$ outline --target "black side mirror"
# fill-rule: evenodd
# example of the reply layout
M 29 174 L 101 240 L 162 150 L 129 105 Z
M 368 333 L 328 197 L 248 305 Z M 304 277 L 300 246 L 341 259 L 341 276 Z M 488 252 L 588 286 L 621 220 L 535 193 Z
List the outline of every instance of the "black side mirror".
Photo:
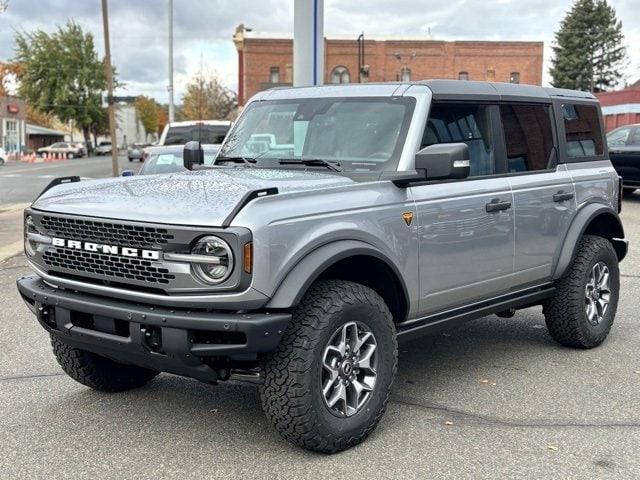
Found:
M 204 152 L 200 145 L 199 141 L 190 141 L 185 144 L 183 152 L 183 166 L 188 170 L 193 170 L 195 165 L 200 165 L 204 164 Z
M 417 172 L 422 174 L 424 179 L 428 180 L 449 179 L 463 179 L 469 176 L 470 168 L 468 146 L 464 143 L 446 143 L 428 146 L 416 153 L 415 160 L 415 168 Z

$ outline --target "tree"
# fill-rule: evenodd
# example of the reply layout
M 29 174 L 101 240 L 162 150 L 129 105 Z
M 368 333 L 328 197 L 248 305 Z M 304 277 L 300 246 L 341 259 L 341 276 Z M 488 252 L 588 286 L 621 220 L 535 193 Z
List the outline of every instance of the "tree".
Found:
M 160 135 L 168 122 L 168 107 L 165 105 L 158 105 L 158 108 L 156 110 L 158 126 L 157 127 L 157 131 L 158 135 Z
M 105 69 L 103 62 L 98 59 L 92 35 L 84 32 L 77 23 L 70 21 L 64 27 L 60 27 L 52 34 L 40 30 L 28 33 L 18 33 L 16 37 L 16 57 L 14 61 L 22 65 L 22 70 L 18 76 L 20 94 L 36 109 L 44 113 L 52 114 L 65 123 L 71 121 L 82 131 L 86 142 L 90 140 L 89 135 L 93 125 L 101 122 L 103 113 L 101 95 L 106 89 Z
M 145 130 L 146 136 L 151 133 L 156 133 L 158 129 L 158 115 L 157 111 L 158 107 L 157 103 L 153 99 L 143 96 L 138 96 L 134 104 L 138 116 Z
M 235 93 L 222 85 L 216 76 L 212 75 L 207 78 L 203 74 L 199 74 L 193 78 L 187 86 L 186 91 L 183 97 L 182 115 L 185 120 L 206 120 L 225 119 L 233 112 L 237 105 L 237 99 Z
M 0 96 L 7 96 L 13 92 L 13 88 L 22 69 L 21 65 L 12 61 L 11 63 L 0 63 Z
M 26 111 L 26 121 L 29 123 L 41 126 L 48 128 L 54 128 L 56 123 L 56 119 L 52 114 L 44 113 L 36 109 L 32 105 L 27 104 Z
M 554 55 L 550 72 L 555 87 L 583 90 L 597 92 L 616 86 L 623 78 L 623 69 L 627 59 L 621 20 L 617 19 L 615 9 L 609 5 L 606 0 L 577 0 L 561 23 L 560 29 L 556 33 L 553 47 Z
M 97 146 L 97 138 L 102 135 L 109 135 L 110 132 L 109 127 L 108 108 L 100 108 L 93 117 L 89 129 L 90 132 L 93 136 L 93 143 L 96 148 Z

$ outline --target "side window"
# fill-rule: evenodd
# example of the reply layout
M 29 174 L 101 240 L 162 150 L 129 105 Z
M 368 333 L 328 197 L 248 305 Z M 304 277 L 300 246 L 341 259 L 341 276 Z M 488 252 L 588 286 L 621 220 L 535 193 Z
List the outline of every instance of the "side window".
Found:
M 485 105 L 441 104 L 432 104 L 428 122 L 423 135 L 422 148 L 435 144 L 446 143 L 455 143 L 462 142 L 468 144 L 470 160 L 470 176 L 479 176 L 495 174 L 494 142 L 491 133 L 491 122 L 490 107 Z
M 603 154 L 603 146 L 600 122 L 597 108 L 591 105 L 577 104 L 563 104 L 562 106 L 567 146 L 567 154 L 570 158 L 574 158 L 594 156 Z
M 633 132 L 629 141 L 629 145 L 634 146 L 640 146 L 640 128 L 636 128 Z
M 631 130 L 630 128 L 620 128 L 610 132 L 607 136 L 607 142 L 609 147 L 614 146 L 626 146 Z M 637 139 L 640 140 L 640 138 Z
M 542 105 L 501 105 L 500 109 L 504 133 L 508 164 L 507 168 L 509 173 L 542 170 L 549 168 L 553 147 L 553 137 L 549 107 Z

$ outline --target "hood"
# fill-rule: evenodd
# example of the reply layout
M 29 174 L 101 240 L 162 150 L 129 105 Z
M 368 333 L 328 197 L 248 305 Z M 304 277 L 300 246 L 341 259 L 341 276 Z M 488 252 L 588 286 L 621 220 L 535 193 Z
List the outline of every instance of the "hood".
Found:
M 219 226 L 241 201 L 248 192 L 259 189 L 277 187 L 280 194 L 291 192 L 310 191 L 355 183 L 349 177 L 312 171 L 298 170 L 248 168 L 220 168 L 163 175 L 139 176 L 80 182 L 55 186 L 35 201 L 32 207 L 38 210 L 67 214 L 144 222 L 199 226 Z

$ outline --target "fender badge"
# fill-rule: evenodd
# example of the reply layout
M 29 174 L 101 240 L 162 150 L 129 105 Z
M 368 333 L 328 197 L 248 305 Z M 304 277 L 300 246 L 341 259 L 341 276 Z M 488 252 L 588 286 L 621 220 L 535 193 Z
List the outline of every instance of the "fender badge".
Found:
M 402 217 L 405 222 L 407 226 L 410 226 L 412 222 L 414 214 L 410 211 L 402 213 Z

